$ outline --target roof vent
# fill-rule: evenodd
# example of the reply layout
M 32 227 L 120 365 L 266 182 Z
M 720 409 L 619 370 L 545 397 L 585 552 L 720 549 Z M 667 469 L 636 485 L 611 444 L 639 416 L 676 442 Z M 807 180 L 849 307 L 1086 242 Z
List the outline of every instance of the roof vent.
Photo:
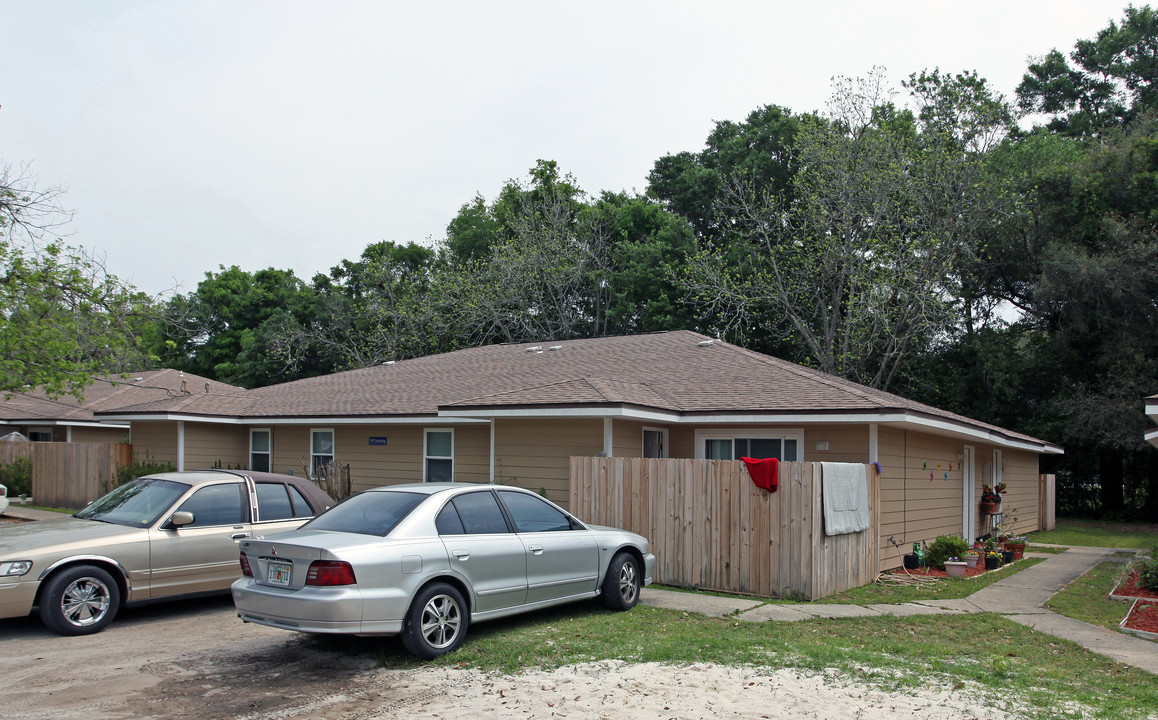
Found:
M 557 346 L 552 346 L 547 349 L 550 351 L 554 351 L 562 349 L 562 345 L 555 345 Z
M 698 342 L 697 345 L 701 347 L 713 345 L 716 341 L 712 339 L 708 339 L 710 340 L 706 340 Z
M 528 352 L 542 352 L 542 346 L 533 346 L 535 347 L 526 348 L 527 353 Z

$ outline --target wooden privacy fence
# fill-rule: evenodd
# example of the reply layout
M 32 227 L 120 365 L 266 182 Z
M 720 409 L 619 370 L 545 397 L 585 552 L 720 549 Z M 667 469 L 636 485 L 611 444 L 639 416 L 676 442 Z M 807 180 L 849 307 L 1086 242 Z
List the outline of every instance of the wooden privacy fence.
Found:
M 571 457 L 570 508 L 580 519 L 630 530 L 646 536 L 657 559 L 655 580 L 665 584 L 768 596 L 795 597 L 811 600 L 872 582 L 878 574 L 879 478 L 872 468 L 867 467 L 870 526 L 867 531 L 834 536 L 823 534 L 820 463 L 796 462 L 779 464 L 779 488 L 771 494 L 753 485 L 742 461 Z
M 37 505 L 71 508 L 80 508 L 103 494 L 116 484 L 118 467 L 132 465 L 132 446 L 127 444 L 32 442 L 2 442 L 0 446 L 0 465 L 6 465 L 17 457 L 28 458 L 32 464 L 32 495 Z

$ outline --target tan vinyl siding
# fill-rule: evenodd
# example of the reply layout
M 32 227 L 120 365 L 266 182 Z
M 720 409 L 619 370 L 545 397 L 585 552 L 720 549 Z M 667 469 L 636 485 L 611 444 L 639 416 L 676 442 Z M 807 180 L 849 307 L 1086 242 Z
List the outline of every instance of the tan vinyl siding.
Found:
M 216 466 L 227 468 L 247 468 L 249 463 L 248 456 L 249 441 L 247 428 L 241 427 L 185 422 L 185 459 L 184 468 L 188 470 L 207 469 Z
M 1035 453 L 1005 449 L 1002 454 L 1003 462 L 1003 480 L 1008 487 L 1002 503 L 1003 528 L 1011 534 L 1023 534 L 1040 529 L 1040 482 L 1038 457 Z M 986 447 L 985 461 L 992 462 L 992 448 Z M 980 500 L 980 484 L 977 495 Z
M 133 455 L 136 462 L 144 462 L 161 463 L 167 462 L 177 466 L 177 424 L 171 421 L 161 422 L 153 422 L 133 421 L 131 437 L 134 450 Z
M 881 428 L 878 438 L 879 455 L 882 467 L 880 531 L 881 543 L 879 555 L 882 569 L 900 566 L 902 553 L 910 551 L 914 542 L 930 542 L 940 535 L 962 535 L 963 477 L 961 457 L 965 445 L 960 440 L 920 433 Z M 899 550 L 887 541 L 891 537 L 901 546 Z
M 804 426 L 804 439 L 803 456 L 798 460 L 812 462 L 842 462 L 863 464 L 869 462 L 869 434 L 867 425 L 848 426 L 836 425 Z M 817 443 L 828 442 L 828 450 L 816 450 Z
M 302 476 L 307 474 L 310 452 L 310 435 L 308 426 L 273 426 L 271 435 L 272 451 L 270 468 L 272 472 Z M 266 427 L 256 425 L 253 427 Z
M 574 456 L 593 456 L 603 450 L 603 423 L 602 419 L 580 420 L 502 420 L 496 421 L 496 483 L 523 487 L 537 492 L 544 488 L 549 499 L 563 506 L 569 505 L 569 457 Z
M 71 431 L 71 442 L 84 443 L 105 443 L 116 444 L 129 442 L 130 432 L 128 428 L 73 427 Z M 65 429 L 61 428 L 56 431 L 56 435 L 64 434 Z
M 695 428 L 687 426 L 676 426 L 671 428 L 669 435 L 669 458 L 694 458 L 695 454 Z

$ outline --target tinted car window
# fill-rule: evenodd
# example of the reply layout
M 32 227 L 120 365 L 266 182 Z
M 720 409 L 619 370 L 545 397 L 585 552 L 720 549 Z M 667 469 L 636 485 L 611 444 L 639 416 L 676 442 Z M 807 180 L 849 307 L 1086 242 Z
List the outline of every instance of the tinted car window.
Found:
M 313 515 L 314 511 L 299 490 L 292 486 L 287 486 L 293 503 L 295 515 L 298 517 L 308 517 Z
M 437 530 L 440 535 L 458 535 L 465 534 L 465 529 L 456 509 L 452 503 L 448 503 L 439 514 L 436 519 L 436 526 Z
M 190 512 L 194 515 L 194 522 L 183 527 L 198 527 L 215 525 L 240 524 L 248 521 L 245 517 L 246 506 L 243 504 L 242 483 L 230 483 L 204 487 L 198 490 L 177 509 Z
M 278 483 L 255 483 L 259 512 L 260 521 L 268 521 L 289 519 L 294 517 L 294 511 L 285 485 Z
M 311 530 L 323 530 L 385 536 L 415 507 L 428 497 L 424 494 L 403 492 L 365 492 L 345 500 L 303 526 Z
M 515 524 L 517 532 L 523 533 L 530 532 L 565 531 L 573 529 L 568 516 L 538 497 L 521 493 L 500 491 L 500 495 L 510 514 Z
M 471 534 L 484 534 L 505 533 L 509 532 L 505 519 L 493 494 L 489 492 L 472 492 L 458 496 L 452 501 L 459 514 L 466 533 Z

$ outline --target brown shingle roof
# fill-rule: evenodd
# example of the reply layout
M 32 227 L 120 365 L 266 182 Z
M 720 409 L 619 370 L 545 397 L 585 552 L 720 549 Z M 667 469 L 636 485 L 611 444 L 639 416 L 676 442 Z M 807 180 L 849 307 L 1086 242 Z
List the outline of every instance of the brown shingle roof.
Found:
M 171 369 L 162 369 L 130 373 L 123 377 L 119 375 L 107 375 L 96 378 L 84 389 L 82 401 L 71 395 L 52 400 L 42 391 L 38 390 L 0 398 L 0 421 L 15 422 L 94 422 L 94 412 L 109 411 L 128 406 L 161 401 L 168 403 L 184 392 L 203 392 L 206 387 L 215 392 L 238 392 L 241 388 Z
M 887 413 L 904 412 L 999 433 L 1009 438 L 1040 443 L 1031 438 L 688 331 L 676 331 L 632 336 L 484 346 L 244 391 L 229 388 L 121 407 L 117 413 L 132 415 L 173 413 L 243 419 L 276 418 L 434 416 L 441 410 L 461 414 L 492 409 L 631 406 L 689 417 L 700 415 Z

